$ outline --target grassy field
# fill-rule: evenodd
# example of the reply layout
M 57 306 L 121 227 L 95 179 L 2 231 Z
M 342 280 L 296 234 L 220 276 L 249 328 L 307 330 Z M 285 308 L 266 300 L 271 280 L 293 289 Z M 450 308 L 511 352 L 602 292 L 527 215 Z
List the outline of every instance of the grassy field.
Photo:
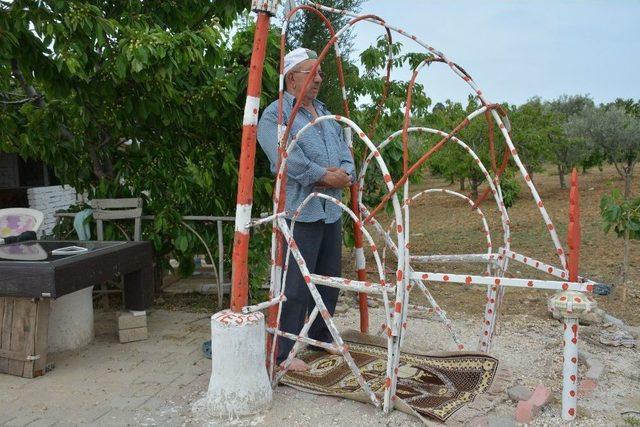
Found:
M 486 251 L 486 243 L 480 219 L 463 200 L 442 194 L 429 194 L 411 206 L 411 246 L 413 255 L 424 254 L 481 253 Z M 613 167 L 605 167 L 603 171 L 595 169 L 579 176 L 582 236 L 580 274 L 598 282 L 618 285 L 623 255 L 623 242 L 612 233 L 604 234 L 599 209 L 600 198 L 614 187 L 623 188 L 623 183 Z M 520 197 L 509 211 L 512 236 L 512 251 L 555 265 L 560 265 L 547 229 L 528 189 L 522 180 Z M 550 164 L 545 171 L 534 176 L 535 185 L 556 228 L 560 239 L 566 251 L 566 232 L 568 220 L 569 190 L 560 189 L 558 177 Z M 629 278 L 634 284 L 626 303 L 622 303 L 619 285 L 609 297 L 597 297 L 598 304 L 610 313 L 633 325 L 640 325 L 640 312 L 637 308 L 640 300 L 640 243 L 631 242 Z M 428 287 L 442 308 L 452 313 L 466 313 L 481 318 L 485 300 L 485 288 L 465 287 L 453 284 L 428 283 Z M 509 314 L 527 312 L 540 316 L 546 316 L 546 298 L 552 292 L 511 288 L 506 291 L 502 312 Z M 495 251 L 503 241 L 498 211 L 492 200 L 487 200 L 480 206 L 488 220 Z M 480 264 L 428 266 L 430 270 L 478 274 L 483 273 Z M 411 195 L 425 188 L 444 188 L 457 191 L 459 186 L 433 177 L 426 177 L 425 181 L 411 189 Z M 508 272 L 518 277 L 552 278 L 529 267 L 512 261 Z M 345 275 L 351 275 L 347 266 L 353 265 L 352 250 L 345 252 Z M 411 295 L 415 302 L 423 303 L 420 292 L 416 289 Z M 636 178 L 632 193 L 640 196 L 640 186 Z

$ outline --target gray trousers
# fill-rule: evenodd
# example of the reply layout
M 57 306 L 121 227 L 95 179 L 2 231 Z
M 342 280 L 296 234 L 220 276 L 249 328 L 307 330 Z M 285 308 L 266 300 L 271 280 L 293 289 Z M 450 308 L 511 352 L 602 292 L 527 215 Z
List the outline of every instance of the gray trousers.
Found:
M 342 239 L 341 234 L 341 219 L 331 224 L 325 224 L 323 220 L 310 223 L 296 222 L 293 236 L 310 273 L 329 276 L 341 276 Z M 283 305 L 280 321 L 280 330 L 298 335 L 302 328 L 306 318 L 311 312 L 315 306 L 315 302 L 293 256 L 291 256 L 287 272 L 285 294 L 287 300 Z M 309 337 L 324 342 L 332 342 L 332 337 L 322 317 L 318 314 L 309 331 Z M 329 313 L 333 316 L 339 293 L 339 289 L 320 285 L 316 286 Z M 277 363 L 285 360 L 288 354 L 294 345 L 294 341 L 279 336 L 278 343 Z

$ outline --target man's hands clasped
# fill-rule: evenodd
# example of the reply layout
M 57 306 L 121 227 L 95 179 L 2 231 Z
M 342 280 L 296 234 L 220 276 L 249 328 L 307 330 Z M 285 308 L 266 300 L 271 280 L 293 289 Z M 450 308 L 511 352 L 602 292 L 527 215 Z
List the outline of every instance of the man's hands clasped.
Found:
M 322 178 L 320 179 L 318 187 L 325 188 L 343 188 L 351 185 L 351 176 L 343 169 L 335 167 L 330 167 Z

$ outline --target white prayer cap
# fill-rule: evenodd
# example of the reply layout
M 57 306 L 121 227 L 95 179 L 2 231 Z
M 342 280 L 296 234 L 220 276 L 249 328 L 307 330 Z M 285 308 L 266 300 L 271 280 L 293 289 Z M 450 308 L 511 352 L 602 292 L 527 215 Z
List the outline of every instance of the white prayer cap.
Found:
M 297 65 L 306 60 L 312 59 L 316 59 L 319 57 L 315 51 L 301 47 L 293 50 L 286 54 L 284 58 L 284 76 L 290 71 Z

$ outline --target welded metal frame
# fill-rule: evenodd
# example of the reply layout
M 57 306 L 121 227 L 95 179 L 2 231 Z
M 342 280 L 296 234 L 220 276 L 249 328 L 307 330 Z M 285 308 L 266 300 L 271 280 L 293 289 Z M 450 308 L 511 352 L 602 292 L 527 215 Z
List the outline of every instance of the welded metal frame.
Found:
M 279 160 L 274 192 L 273 215 L 251 223 L 245 214 L 237 216 L 236 229 L 245 233 L 249 227 L 271 224 L 273 231 L 271 254 L 271 286 L 268 302 L 241 308 L 246 313 L 268 309 L 271 316 L 267 330 L 273 338 L 268 344 L 270 372 L 274 385 L 284 376 L 292 360 L 304 344 L 315 345 L 340 354 L 374 405 L 382 407 L 385 413 L 394 407 L 398 376 L 397 371 L 402 343 L 407 330 L 407 311 L 415 306 L 408 304 L 411 287 L 419 286 L 432 307 L 424 309 L 438 314 L 449 330 L 458 349 L 465 348 L 446 315 L 428 291 L 425 281 L 466 285 L 482 285 L 487 287 L 487 300 L 478 347 L 478 351 L 489 352 L 504 291 L 508 286 L 563 291 L 558 298 L 558 306 L 565 319 L 566 354 L 571 358 L 577 349 L 577 313 L 590 310 L 594 304 L 592 297 L 582 294 L 592 292 L 594 282 L 576 275 L 579 253 L 579 227 L 573 227 L 570 236 L 571 259 L 577 267 L 571 267 L 552 221 L 512 142 L 507 114 L 500 105 L 490 103 L 469 74 L 442 53 L 408 32 L 393 26 L 375 15 L 359 15 L 303 0 L 301 5 L 292 9 L 286 14 L 281 36 L 278 118 Z M 378 145 L 350 118 L 338 44 L 339 37 L 359 22 L 371 22 L 384 28 L 390 47 L 392 32 L 413 41 L 425 50 L 425 60 L 414 69 L 408 90 L 404 126 Z M 289 126 L 283 125 L 284 51 L 288 22 L 300 11 L 312 12 L 326 24 L 330 37 L 304 83 L 302 91 L 308 87 L 317 69 L 333 46 L 337 58 L 338 74 L 343 96 L 344 115 L 319 116 L 292 136 L 290 127 L 301 106 L 301 100 L 296 101 L 289 118 Z M 295 212 L 284 212 L 287 157 L 302 135 L 314 125 L 327 120 L 335 120 L 346 127 L 346 138 L 351 146 L 351 135 L 367 147 L 368 155 L 359 172 L 357 182 L 351 188 L 352 207 L 345 206 L 341 201 L 317 192 L 310 195 Z M 409 230 L 411 205 L 417 198 L 431 193 L 445 194 L 464 200 L 481 219 L 487 245 L 486 254 L 411 255 L 409 247 L 410 235 Z M 354 223 L 356 238 L 356 266 L 358 280 L 321 276 L 310 273 L 293 237 L 295 222 L 303 207 L 312 199 L 319 197 L 342 208 Z M 376 294 L 382 297 L 385 320 L 382 330 L 387 336 L 387 376 L 383 395 L 376 395 L 363 378 L 316 288 L 317 284 L 360 292 L 361 330 L 368 330 L 367 294 Z M 487 222 L 479 206 L 480 200 L 474 201 L 463 195 L 449 190 L 430 189 L 411 196 L 408 178 L 436 152 L 449 142 L 453 142 L 471 156 L 485 177 L 489 187 L 483 198 L 491 192 L 500 214 L 503 240 L 501 246 L 494 251 Z M 419 72 L 431 63 L 444 63 L 467 84 L 482 105 L 450 131 L 410 126 L 410 113 L 412 92 Z M 511 250 L 510 228 L 511 222 L 503 200 L 500 184 L 500 176 L 509 157 L 514 161 L 530 192 L 547 229 L 561 266 L 552 266 Z M 284 297 L 287 269 L 292 255 L 305 279 L 316 306 L 299 334 L 290 334 L 279 330 L 279 319 Z M 480 116 L 489 122 L 489 141 L 492 165 L 491 174 L 475 152 L 455 135 Z M 368 166 L 372 161 L 376 163 L 388 191 L 381 202 L 372 209 L 364 205 L 362 198 Z M 436 262 L 479 262 L 486 265 L 485 275 L 442 273 L 415 270 L 411 265 Z M 575 368 L 565 360 L 562 418 L 570 420 L 576 417 Z M 403 176 L 394 181 L 380 152 L 401 134 L 403 149 Z M 442 138 L 410 167 L 408 151 L 408 135 L 412 132 L 424 132 Z M 562 280 L 542 280 L 518 277 L 505 277 L 510 260 L 548 273 Z M 310 339 L 307 334 L 311 324 L 319 314 L 325 320 L 334 340 L 331 345 Z M 297 341 L 279 373 L 274 368 L 277 337 L 286 337 Z M 367 280 L 364 250 L 365 240 L 374 258 L 378 275 L 377 283 Z M 497 163 L 493 140 L 495 126 L 499 129 L 507 147 L 500 168 Z M 336 33 L 323 12 L 338 13 L 354 18 Z M 392 221 L 386 230 L 375 216 L 389 201 L 392 205 Z M 395 277 L 387 281 L 385 269 L 387 247 L 395 258 Z M 383 106 L 390 77 L 392 56 L 390 48 L 384 93 L 378 105 L 377 119 Z M 572 181 L 572 211 L 577 218 L 577 178 Z M 372 226 L 383 243 L 382 256 L 366 226 Z M 245 110 L 253 127 L 257 116 L 256 110 Z M 289 226 L 285 220 L 285 216 L 292 219 Z M 572 394 L 569 399 L 564 396 L 565 391 Z M 397 193 L 402 188 L 402 201 Z

